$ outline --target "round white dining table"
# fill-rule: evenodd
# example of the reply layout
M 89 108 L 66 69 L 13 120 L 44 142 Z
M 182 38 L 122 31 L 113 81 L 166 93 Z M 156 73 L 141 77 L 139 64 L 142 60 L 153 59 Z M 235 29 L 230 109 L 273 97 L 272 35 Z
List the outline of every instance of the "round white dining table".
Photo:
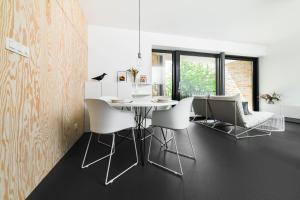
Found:
M 148 130 L 143 125 L 144 120 L 146 120 L 147 115 L 150 110 L 153 109 L 159 109 L 159 107 L 166 107 L 173 106 L 179 103 L 178 102 L 178 101 L 173 100 L 160 102 L 161 101 L 155 101 L 147 99 L 148 100 L 143 100 L 137 99 L 139 100 L 135 100 L 123 102 L 114 103 L 110 102 L 109 103 L 110 106 L 115 107 L 130 108 L 131 111 L 134 111 L 135 115 L 135 118 L 137 126 L 136 127 L 138 135 L 138 141 L 140 141 L 139 147 L 140 151 L 140 157 L 141 165 L 144 166 L 145 150 L 145 132 Z
M 153 107 L 151 108 L 159 107 L 172 106 L 178 104 L 178 101 L 173 100 L 169 101 L 163 101 L 163 102 L 148 100 L 133 100 L 128 102 L 112 103 L 110 101 L 109 105 L 111 105 L 113 107 L 128 107 L 132 108 L 145 107 Z

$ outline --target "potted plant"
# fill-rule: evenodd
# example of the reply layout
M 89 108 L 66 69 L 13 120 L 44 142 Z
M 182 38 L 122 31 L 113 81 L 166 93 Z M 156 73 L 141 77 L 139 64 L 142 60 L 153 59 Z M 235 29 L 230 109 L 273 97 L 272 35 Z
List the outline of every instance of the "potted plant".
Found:
M 277 101 L 280 101 L 280 95 L 274 92 L 271 94 L 264 94 L 260 96 L 261 98 L 265 100 L 268 104 L 274 104 L 276 100 Z

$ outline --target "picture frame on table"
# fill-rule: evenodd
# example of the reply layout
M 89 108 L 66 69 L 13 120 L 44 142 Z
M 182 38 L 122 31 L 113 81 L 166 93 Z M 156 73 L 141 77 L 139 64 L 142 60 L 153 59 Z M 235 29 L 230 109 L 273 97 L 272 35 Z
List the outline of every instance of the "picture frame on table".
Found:
M 147 75 L 140 75 L 140 79 L 139 80 L 140 84 L 147 84 Z
M 126 83 L 127 81 L 127 71 L 118 71 L 117 74 L 117 81 L 119 82 Z

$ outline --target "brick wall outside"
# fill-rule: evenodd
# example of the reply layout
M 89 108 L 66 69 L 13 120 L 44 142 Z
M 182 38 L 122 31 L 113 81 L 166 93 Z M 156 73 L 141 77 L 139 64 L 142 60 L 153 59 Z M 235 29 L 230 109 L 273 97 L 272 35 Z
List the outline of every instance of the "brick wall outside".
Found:
M 252 62 L 250 61 L 234 61 L 225 65 L 225 87 L 226 95 L 233 95 L 239 93 L 241 94 L 241 97 L 242 101 L 248 101 L 249 103 L 249 109 L 252 109 L 252 90 L 253 86 L 252 75 L 253 74 L 252 67 Z

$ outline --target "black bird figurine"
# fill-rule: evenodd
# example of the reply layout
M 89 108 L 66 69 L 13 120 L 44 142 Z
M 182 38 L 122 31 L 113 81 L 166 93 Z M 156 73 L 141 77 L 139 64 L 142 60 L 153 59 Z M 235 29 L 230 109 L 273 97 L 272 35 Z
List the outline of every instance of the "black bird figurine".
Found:
M 92 78 L 94 80 L 100 81 L 108 74 L 104 73 L 102 75 Z

